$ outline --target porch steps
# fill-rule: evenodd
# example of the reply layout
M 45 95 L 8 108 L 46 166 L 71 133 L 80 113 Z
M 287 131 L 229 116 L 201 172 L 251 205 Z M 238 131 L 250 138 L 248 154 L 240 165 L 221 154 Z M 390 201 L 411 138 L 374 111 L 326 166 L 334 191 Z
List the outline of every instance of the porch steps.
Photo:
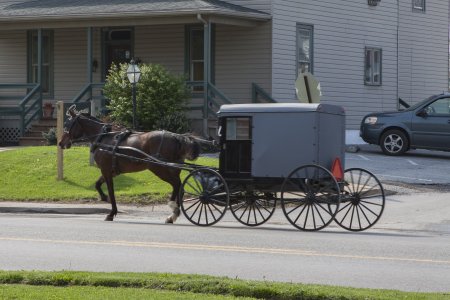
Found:
M 40 146 L 47 145 L 47 141 L 42 135 L 42 133 L 47 133 L 51 127 L 52 128 L 56 127 L 56 119 L 42 119 L 35 123 L 31 126 L 30 130 L 27 131 L 23 137 L 19 138 L 19 146 Z

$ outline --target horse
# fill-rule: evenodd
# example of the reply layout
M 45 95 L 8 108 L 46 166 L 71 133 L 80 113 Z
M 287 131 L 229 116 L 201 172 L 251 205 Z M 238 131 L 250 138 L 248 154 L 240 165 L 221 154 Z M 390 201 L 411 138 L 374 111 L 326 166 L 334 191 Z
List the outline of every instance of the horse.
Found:
M 113 178 L 121 174 L 149 170 L 172 186 L 172 193 L 168 205 L 172 211 L 171 215 L 166 218 L 166 223 L 174 223 L 180 214 L 180 208 L 179 192 L 181 185 L 180 168 L 170 167 L 170 163 L 183 164 L 185 159 L 194 160 L 200 155 L 200 144 L 194 136 L 189 134 L 177 134 L 165 131 L 135 132 L 106 123 L 88 114 L 77 112 L 75 107 L 70 107 L 66 113 L 69 118 L 65 125 L 64 132 L 58 145 L 63 149 L 69 149 L 74 141 L 86 140 L 90 142 L 94 160 L 101 171 L 101 175 L 94 185 L 102 201 L 110 202 L 112 207 L 110 213 L 106 216 L 105 221 L 112 221 L 118 212 L 114 192 Z M 103 192 L 101 187 L 106 181 L 108 196 Z M 160 163 L 149 162 L 148 157 L 155 157 Z

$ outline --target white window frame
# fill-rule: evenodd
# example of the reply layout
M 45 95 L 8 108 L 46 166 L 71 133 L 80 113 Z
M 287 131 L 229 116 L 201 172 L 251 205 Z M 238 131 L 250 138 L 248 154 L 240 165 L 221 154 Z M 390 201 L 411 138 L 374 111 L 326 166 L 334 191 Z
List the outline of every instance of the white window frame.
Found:
M 364 81 L 365 85 L 378 86 L 382 85 L 382 49 L 374 47 L 365 47 L 364 60 Z M 378 57 L 378 60 L 375 59 Z
M 312 74 L 313 74 L 314 68 L 313 43 L 314 31 L 313 25 L 307 24 L 297 23 L 296 28 L 296 68 L 297 76 L 300 74 L 303 68 L 302 66 L 307 65 L 308 70 L 304 70 Z M 303 59 L 300 54 L 300 44 L 302 40 L 301 37 L 305 37 L 307 34 L 309 37 L 309 47 L 307 55 L 309 59 Z
M 412 5 L 413 11 L 425 12 L 425 10 L 426 0 L 412 0 Z

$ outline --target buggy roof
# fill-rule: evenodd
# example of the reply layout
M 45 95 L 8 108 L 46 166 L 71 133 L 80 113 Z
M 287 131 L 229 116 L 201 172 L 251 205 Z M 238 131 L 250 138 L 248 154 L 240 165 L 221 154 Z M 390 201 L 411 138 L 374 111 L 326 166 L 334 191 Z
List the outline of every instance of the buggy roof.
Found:
M 225 115 L 240 114 L 268 113 L 294 113 L 315 112 L 319 112 L 343 115 L 345 110 L 339 106 L 327 104 L 322 104 L 314 103 L 316 104 L 293 103 L 265 103 L 263 104 L 259 103 L 257 104 L 232 104 L 222 105 L 218 112 L 219 116 Z

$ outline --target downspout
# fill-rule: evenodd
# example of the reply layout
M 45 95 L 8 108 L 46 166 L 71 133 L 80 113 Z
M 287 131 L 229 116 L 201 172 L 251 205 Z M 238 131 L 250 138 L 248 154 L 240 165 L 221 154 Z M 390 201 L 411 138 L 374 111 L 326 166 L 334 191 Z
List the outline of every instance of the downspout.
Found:
M 204 72 L 203 89 L 204 93 L 203 114 L 203 133 L 205 137 L 208 136 L 208 95 L 209 71 L 209 31 L 210 25 L 209 27 L 209 22 L 204 19 L 200 13 L 198 13 L 197 18 L 204 26 Z
M 400 11 L 399 0 L 397 0 L 397 23 L 396 34 L 397 50 L 396 48 L 397 53 L 396 57 L 397 61 L 397 73 L 396 96 L 397 110 L 400 110 L 399 96 L 399 25 Z

